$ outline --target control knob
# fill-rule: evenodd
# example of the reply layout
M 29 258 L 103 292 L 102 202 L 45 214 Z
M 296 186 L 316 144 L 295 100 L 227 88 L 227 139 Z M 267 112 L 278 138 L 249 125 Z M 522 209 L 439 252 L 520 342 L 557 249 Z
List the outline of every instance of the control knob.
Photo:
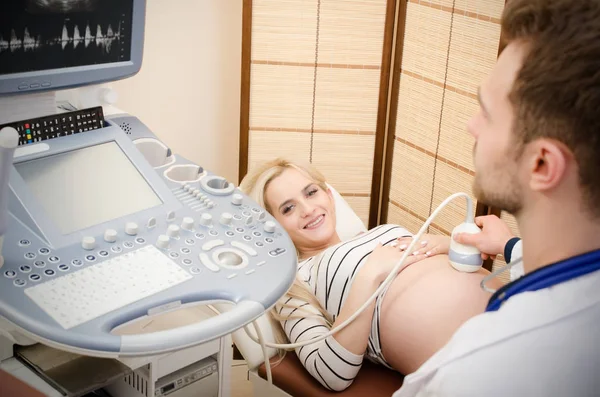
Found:
M 200 224 L 204 226 L 210 226 L 212 222 L 212 215 L 207 213 L 203 213 L 200 220 Z
M 96 247 L 96 243 L 95 238 L 90 236 L 83 237 L 81 245 L 84 250 L 92 250 Z
M 156 245 L 160 248 L 163 249 L 167 249 L 169 246 L 170 240 L 169 236 L 165 235 L 159 235 Z
M 138 226 L 136 223 L 132 222 L 128 222 L 125 226 L 125 233 L 132 236 L 137 235 L 138 231 Z
M 230 225 L 232 221 L 232 216 L 230 213 L 224 212 L 226 213 L 222 213 L 220 219 L 220 223 L 224 225 Z
M 172 224 L 170 226 L 169 224 L 167 231 L 167 235 L 172 238 L 176 238 L 179 237 L 180 227 L 176 225 Z
M 275 231 L 276 225 L 273 221 L 266 221 L 264 225 L 264 231 L 268 233 L 272 233 Z
M 113 229 L 107 229 L 104 234 L 104 241 L 111 243 L 113 243 L 116 241 L 117 237 L 117 231 Z
M 232 196 L 232 204 L 237 206 L 241 205 L 243 201 L 243 197 L 241 194 L 237 193 Z
M 182 229 L 190 231 L 193 230 L 194 226 L 194 219 L 190 217 L 184 217 L 182 221 L 181 227 Z

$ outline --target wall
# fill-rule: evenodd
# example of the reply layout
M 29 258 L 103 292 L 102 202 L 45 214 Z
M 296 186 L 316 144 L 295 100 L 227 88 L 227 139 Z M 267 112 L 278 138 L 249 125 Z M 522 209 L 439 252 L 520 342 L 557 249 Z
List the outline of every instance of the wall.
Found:
M 175 152 L 236 183 L 238 170 L 241 63 L 242 0 L 178 0 L 174 2 L 163 0 L 148 0 L 147 6 L 144 57 L 141 71 L 135 77 L 110 84 L 119 94 L 117 107 L 138 117 Z

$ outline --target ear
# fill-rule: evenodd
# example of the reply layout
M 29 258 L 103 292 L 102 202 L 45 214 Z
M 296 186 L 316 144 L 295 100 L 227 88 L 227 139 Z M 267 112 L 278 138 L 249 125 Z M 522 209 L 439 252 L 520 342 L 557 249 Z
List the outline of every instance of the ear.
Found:
M 529 184 L 531 189 L 538 192 L 547 191 L 555 188 L 565 179 L 569 157 L 571 157 L 570 151 L 561 143 L 557 141 L 548 139 L 540 139 L 530 144 L 531 154 L 530 170 L 531 176 Z

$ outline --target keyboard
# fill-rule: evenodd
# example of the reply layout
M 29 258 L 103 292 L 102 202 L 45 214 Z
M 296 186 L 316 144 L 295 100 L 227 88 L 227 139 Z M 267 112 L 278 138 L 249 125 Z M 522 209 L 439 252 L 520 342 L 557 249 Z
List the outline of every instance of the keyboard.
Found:
M 65 329 L 69 329 L 184 282 L 193 277 L 151 244 L 144 247 L 43 283 L 25 290 L 26 295 L 30 298 Z

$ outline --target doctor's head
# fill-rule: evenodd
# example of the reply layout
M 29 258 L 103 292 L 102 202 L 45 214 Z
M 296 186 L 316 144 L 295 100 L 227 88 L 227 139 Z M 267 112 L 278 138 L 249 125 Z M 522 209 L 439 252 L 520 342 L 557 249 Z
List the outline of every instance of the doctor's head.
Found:
M 270 213 L 283 227 L 289 235 L 301 256 L 309 255 L 338 242 L 339 238 L 336 231 L 336 215 L 333 194 L 328 187 L 322 174 L 310 165 L 301 165 L 282 159 L 276 159 L 253 169 L 243 180 L 240 184 L 240 189 L 253 199 Z
M 558 203 L 572 203 L 597 219 L 600 215 L 600 0 L 509 0 L 502 18 L 502 34 L 506 45 L 490 75 L 481 85 L 479 94 L 480 110 L 469 122 L 468 130 L 475 137 L 474 160 L 476 172 L 474 191 L 479 200 L 517 215 L 532 208 L 550 208 Z

